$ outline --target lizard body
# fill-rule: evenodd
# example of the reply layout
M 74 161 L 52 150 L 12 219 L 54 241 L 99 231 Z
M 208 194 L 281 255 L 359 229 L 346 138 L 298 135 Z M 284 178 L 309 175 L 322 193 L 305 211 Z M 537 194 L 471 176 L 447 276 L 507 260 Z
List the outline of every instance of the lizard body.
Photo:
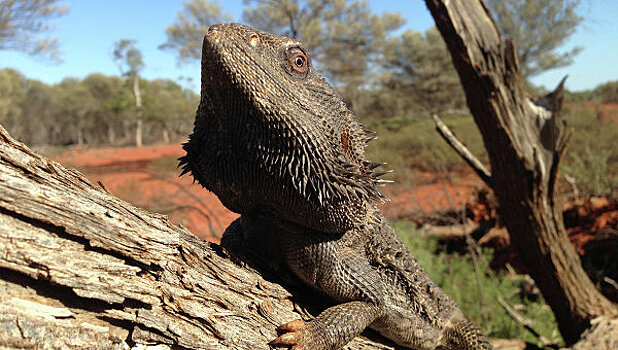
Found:
M 188 155 L 180 159 L 185 172 L 190 172 L 198 182 L 216 194 L 225 206 L 242 216 L 225 231 L 222 246 L 233 236 L 252 241 L 267 254 L 277 258 L 299 278 L 337 303 L 307 323 L 293 321 L 280 327 L 285 333 L 273 341 L 272 345 L 288 345 L 295 349 L 339 349 L 367 327 L 371 327 L 400 345 L 416 349 L 492 349 L 478 328 L 467 320 L 457 305 L 437 286 L 395 234 L 374 204 L 383 197 L 377 187 L 381 183 L 379 163 L 369 162 L 364 155 L 365 146 L 374 136 L 362 126 L 320 74 L 312 67 L 309 54 L 299 41 L 262 32 L 240 24 L 221 24 L 210 27 L 203 44 L 201 103 L 197 111 L 194 132 L 184 147 Z

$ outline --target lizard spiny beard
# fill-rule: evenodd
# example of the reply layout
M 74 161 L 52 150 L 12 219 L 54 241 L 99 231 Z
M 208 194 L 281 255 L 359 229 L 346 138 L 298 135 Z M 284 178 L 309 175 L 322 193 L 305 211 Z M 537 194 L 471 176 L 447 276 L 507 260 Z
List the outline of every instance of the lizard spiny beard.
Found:
M 386 172 L 379 169 L 380 163 L 373 163 L 364 158 L 364 148 L 374 136 L 361 125 L 330 86 L 312 66 L 309 55 L 299 42 L 236 24 L 222 24 L 209 31 L 204 40 L 202 66 L 202 96 L 196 117 L 193 133 L 184 148 L 188 154 L 179 160 L 184 173 L 190 172 L 199 183 L 216 194 L 225 206 L 238 213 L 255 213 L 272 215 L 324 232 L 343 232 L 364 223 L 367 211 L 366 202 L 385 199 L 377 187 L 384 181 L 378 178 Z M 305 68 L 300 72 L 292 66 L 291 56 L 304 59 Z M 234 30 L 227 30 L 228 26 L 234 26 Z

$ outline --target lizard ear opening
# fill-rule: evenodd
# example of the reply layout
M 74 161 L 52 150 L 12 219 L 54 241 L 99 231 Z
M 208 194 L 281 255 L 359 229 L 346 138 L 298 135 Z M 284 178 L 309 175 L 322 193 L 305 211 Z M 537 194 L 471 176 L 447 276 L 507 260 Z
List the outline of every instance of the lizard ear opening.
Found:
M 255 33 L 251 33 L 248 37 L 248 42 L 250 46 L 255 47 L 258 45 L 260 40 L 259 39 L 258 35 Z

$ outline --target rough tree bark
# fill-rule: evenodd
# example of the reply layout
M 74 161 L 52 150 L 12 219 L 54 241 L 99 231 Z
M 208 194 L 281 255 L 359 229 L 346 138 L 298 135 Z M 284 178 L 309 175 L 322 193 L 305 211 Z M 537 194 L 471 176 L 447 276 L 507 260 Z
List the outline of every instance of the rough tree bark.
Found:
M 562 100 L 562 82 L 554 93 L 534 102 L 526 92 L 518 64 L 513 42 L 501 40 L 498 30 L 487 9 L 480 0 L 425 0 L 447 45 L 465 91 L 467 103 L 481 132 L 490 160 L 492 172 L 490 182 L 500 204 L 500 214 L 510 234 L 512 243 L 528 266 L 532 276 L 554 313 L 561 333 L 567 344 L 574 344 L 588 327 L 600 316 L 616 325 L 617 308 L 598 291 L 583 270 L 578 256 L 570 244 L 564 228 L 560 204 L 554 194 L 560 160 L 567 146 L 569 134 L 560 115 Z
M 307 312 L 296 303 L 316 304 L 312 296 L 300 289 L 292 294 L 280 285 L 282 272 L 263 270 L 259 275 L 248 257 L 241 262 L 220 246 L 200 240 L 184 228 L 170 224 L 164 216 L 137 208 L 112 196 L 77 172 L 36 154 L 11 138 L 0 125 L 0 348 L 87 348 L 126 349 L 132 346 L 163 344 L 158 349 L 173 347 L 205 349 L 269 349 L 267 342 L 276 337 L 275 327 L 282 323 L 299 318 L 307 318 Z M 349 349 L 394 349 L 363 337 L 356 337 Z M 385 344 L 390 344 L 378 335 L 367 333 Z M 289 290 L 294 290 L 293 284 L 287 284 Z

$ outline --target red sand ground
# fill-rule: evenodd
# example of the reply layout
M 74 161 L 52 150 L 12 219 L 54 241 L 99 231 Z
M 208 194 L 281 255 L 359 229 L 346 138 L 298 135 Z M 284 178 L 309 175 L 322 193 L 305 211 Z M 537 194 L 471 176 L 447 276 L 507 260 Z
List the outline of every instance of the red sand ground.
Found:
M 74 148 L 55 158 L 62 163 L 76 168 L 81 171 L 94 183 L 100 181 L 109 192 L 136 205 L 168 215 L 172 222 L 183 225 L 200 237 L 217 242 L 226 226 L 238 216 L 222 206 L 217 197 L 193 182 L 188 175 L 179 179 L 177 170 L 172 171 L 175 158 L 182 156 L 184 152 L 179 145 L 157 145 L 140 148 L 112 148 L 94 149 Z M 480 182 L 472 173 L 446 181 L 428 173 L 419 175 L 419 182 L 424 184 L 413 187 L 393 184 L 384 188 L 384 192 L 391 199 L 381 207 L 389 218 L 400 218 L 454 207 L 462 208 Z
M 471 172 L 461 174 L 448 178 L 429 173 L 421 173 L 416 180 L 419 184 L 412 186 L 399 185 L 395 183 L 382 189 L 390 200 L 381 205 L 381 209 L 389 219 L 418 217 L 431 212 L 444 210 L 452 208 L 457 209 L 463 209 L 466 202 L 470 200 L 476 190 L 482 186 L 482 181 Z
M 595 111 L 597 118 L 604 120 L 610 120 L 618 124 L 618 103 L 605 103 L 601 104 L 594 102 L 580 102 L 578 103 L 569 103 L 566 107 L 570 109 L 574 109 L 591 110 Z
M 227 210 L 219 201 L 215 195 L 195 184 L 189 176 L 178 177 L 179 172 L 167 170 L 174 167 L 169 163 L 176 164 L 173 160 L 185 154 L 180 145 L 159 145 L 140 148 L 116 148 L 90 149 L 76 148 L 62 154 L 55 159 L 64 164 L 77 168 L 95 183 L 100 181 L 109 192 L 135 205 L 168 215 L 170 220 L 176 224 L 181 224 L 197 235 L 207 240 L 217 242 L 224 230 L 238 215 Z M 153 162 L 164 160 L 165 169 L 159 169 Z

